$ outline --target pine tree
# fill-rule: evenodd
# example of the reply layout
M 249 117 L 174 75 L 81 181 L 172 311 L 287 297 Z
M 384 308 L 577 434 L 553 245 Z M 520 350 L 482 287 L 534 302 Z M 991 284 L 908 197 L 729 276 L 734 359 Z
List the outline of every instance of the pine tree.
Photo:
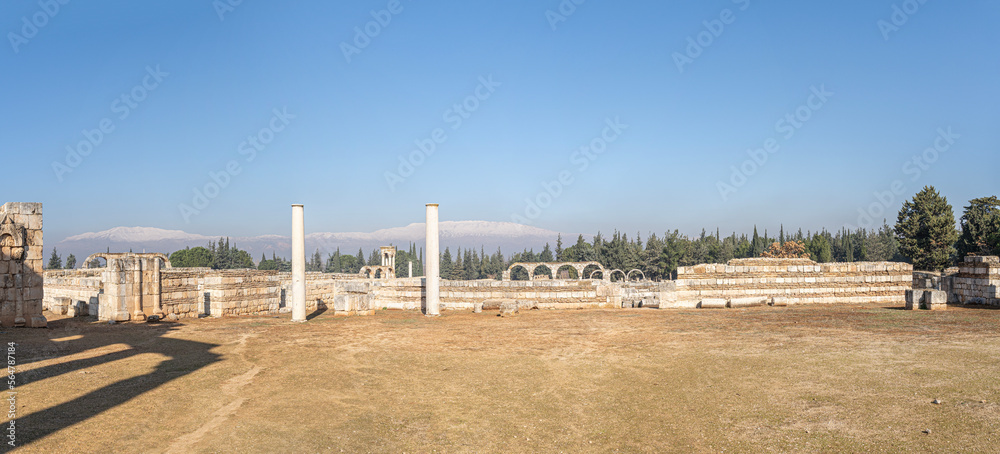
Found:
M 995 196 L 972 199 L 966 207 L 960 221 L 961 227 L 961 234 L 956 244 L 959 260 L 963 257 L 970 254 L 985 255 L 995 255 L 1000 254 L 1000 217 L 1000 200 Z
M 557 243 L 555 251 L 555 257 L 556 261 L 564 261 L 563 254 L 564 253 L 562 245 L 563 245 L 561 237 L 561 233 L 557 235 Z
M 56 248 L 53 248 L 47 267 L 47 269 L 62 269 L 62 259 L 58 254 Z
M 328 273 L 342 273 L 343 271 L 341 260 L 341 255 L 339 247 L 338 247 L 335 252 L 328 257 L 327 263 L 324 271 Z
M 454 265 L 452 261 L 452 256 L 449 248 L 447 246 L 445 250 L 440 257 L 440 261 L 439 274 L 442 279 L 451 279 L 451 275 Z
M 306 265 L 306 271 L 317 272 L 321 272 L 323 267 L 321 255 L 317 248 L 314 253 L 310 258 Z
M 477 268 L 478 258 L 477 253 L 472 249 L 468 249 L 465 251 L 464 262 L 463 278 L 467 280 L 474 280 L 478 278 Z
M 461 248 L 458 248 L 455 257 L 455 261 L 454 265 L 451 270 L 450 279 L 457 280 L 464 280 L 464 266 L 463 253 Z
M 542 251 L 539 255 L 538 260 L 541 262 L 553 262 L 555 259 L 548 243 L 546 243 Z
M 77 261 L 74 255 L 72 253 L 67 256 L 65 265 L 65 269 L 73 269 L 76 267 L 76 263 Z
M 911 260 L 917 270 L 943 270 L 951 261 L 952 257 L 956 252 L 954 245 L 958 238 L 953 211 L 946 198 L 942 196 L 931 186 L 926 186 L 909 201 L 905 201 L 898 215 L 895 232 L 900 244 L 900 251 Z

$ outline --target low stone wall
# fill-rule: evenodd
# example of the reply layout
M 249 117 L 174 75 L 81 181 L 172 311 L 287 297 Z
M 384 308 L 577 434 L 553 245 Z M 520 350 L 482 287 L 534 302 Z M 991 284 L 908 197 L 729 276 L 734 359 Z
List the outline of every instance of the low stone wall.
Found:
M 911 289 L 918 280 L 924 285 L 953 285 L 956 298 L 981 298 L 988 304 L 998 304 L 996 291 L 1000 263 L 975 257 L 951 281 L 913 274 L 911 265 L 901 263 L 875 262 L 818 264 L 807 259 L 737 259 L 725 264 L 708 264 L 679 268 L 677 280 L 662 282 L 615 282 L 585 279 L 517 281 L 478 280 L 474 281 L 441 280 L 441 309 L 472 310 L 477 303 L 489 307 L 502 300 L 518 300 L 522 306 L 543 309 L 617 308 L 628 307 L 693 308 L 705 300 L 743 305 L 778 298 L 784 304 L 847 303 L 904 304 L 904 290 Z M 291 299 L 291 273 L 254 270 L 214 270 L 203 268 L 164 268 L 159 271 L 160 301 L 163 313 L 183 317 L 275 314 L 283 310 Z M 366 279 L 350 275 L 311 272 L 306 274 L 307 311 L 334 309 L 335 314 L 367 314 L 380 309 L 421 310 L 424 297 L 424 278 Z M 101 293 L 108 274 L 106 269 L 48 271 L 45 282 L 51 301 L 63 297 L 88 302 Z M 144 312 L 153 304 L 144 294 L 140 302 Z
M 333 307 L 337 286 L 343 286 L 346 277 L 350 276 L 355 280 L 361 279 L 356 275 L 351 275 L 316 272 L 306 272 L 306 311 L 314 311 Z M 277 274 L 280 285 L 281 296 L 280 307 L 289 307 L 292 297 L 292 278 L 290 272 L 281 272 Z
M 542 309 L 570 309 L 616 307 L 621 307 L 621 292 L 617 291 L 618 284 L 597 280 L 555 280 L 509 281 L 483 280 L 467 281 L 442 280 L 440 290 L 441 310 L 472 310 L 476 303 L 484 303 L 494 300 L 519 300 L 528 305 Z M 423 284 L 422 277 L 379 281 L 373 281 L 372 302 L 374 309 L 394 309 L 419 310 L 422 304 Z
M 51 270 L 44 271 L 44 294 L 43 305 L 44 309 L 57 313 L 64 314 L 67 308 L 61 303 L 63 298 L 68 298 L 70 305 L 87 308 L 86 314 L 98 316 L 99 296 L 103 291 L 103 267 L 93 269 Z
M 161 270 L 161 306 L 164 314 L 175 314 L 179 317 L 197 317 L 203 314 L 208 314 L 210 310 L 205 304 L 206 300 L 204 294 L 204 279 L 206 274 L 213 271 L 209 268 L 172 268 Z
M 807 259 L 755 259 L 733 259 L 725 265 L 715 264 L 680 267 L 677 274 L 675 299 L 669 307 L 697 307 L 702 299 L 758 298 L 763 299 L 784 298 L 784 302 L 791 304 L 817 304 L 840 303 L 863 304 L 905 304 L 905 290 L 912 288 L 912 266 L 904 263 L 889 262 L 817 263 Z
M 214 316 L 247 315 L 263 315 L 274 314 L 279 311 L 281 284 L 277 271 L 248 270 L 216 270 L 206 273 L 204 279 L 204 291 L 208 300 L 207 304 L 210 308 L 210 315 Z
M 941 288 L 949 293 L 949 301 L 967 304 L 983 304 L 993 306 L 1000 306 L 1000 294 L 998 290 L 1000 286 L 1000 259 L 996 256 L 970 256 L 965 258 L 958 268 L 958 273 L 950 277 L 950 282 L 946 282 L 947 289 Z

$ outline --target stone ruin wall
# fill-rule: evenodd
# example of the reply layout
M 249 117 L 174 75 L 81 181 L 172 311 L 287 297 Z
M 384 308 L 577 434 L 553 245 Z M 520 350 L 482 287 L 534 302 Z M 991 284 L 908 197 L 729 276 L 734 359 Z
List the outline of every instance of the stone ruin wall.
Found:
M 280 284 L 278 271 L 240 270 L 214 270 L 205 274 L 204 279 L 204 291 L 208 299 L 209 313 L 213 316 L 266 315 L 278 313 L 280 302 Z
M 484 303 L 488 308 L 500 300 L 518 300 L 525 306 L 543 309 L 579 309 L 635 307 L 658 307 L 665 294 L 673 290 L 672 282 L 612 282 L 600 280 L 553 280 L 544 279 L 529 281 L 506 281 L 484 280 L 469 281 L 441 280 L 441 309 L 460 310 L 472 310 L 476 303 Z M 372 294 L 376 308 L 415 310 L 420 308 L 423 288 L 421 278 L 395 280 L 377 284 Z
M 818 263 L 806 259 L 754 259 L 732 259 L 726 264 L 712 264 L 680 267 L 677 273 L 675 299 L 660 307 L 697 307 L 703 299 L 713 299 L 758 298 L 762 300 L 781 298 L 788 304 L 820 304 L 839 303 L 862 304 L 901 304 L 905 297 L 905 290 L 912 288 L 913 270 L 910 264 L 891 262 Z
M 9 202 L 0 206 L 0 326 L 9 327 L 13 326 L 46 327 L 47 321 L 42 314 L 44 293 L 43 256 L 42 203 L 29 203 Z
M 931 272 L 914 272 L 913 289 L 935 289 L 945 291 L 948 303 L 973 304 L 995 306 L 1000 306 L 1000 259 L 996 256 L 967 256 L 959 266 L 946 269 L 943 273 Z
M 499 300 L 520 300 L 523 305 L 546 309 L 610 308 L 631 307 L 695 308 L 704 299 L 720 298 L 726 300 L 745 298 L 765 300 L 782 297 L 789 304 L 820 304 L 835 303 L 903 305 L 905 290 L 924 286 L 928 282 L 948 291 L 950 302 L 1000 305 L 1000 261 L 995 257 L 968 257 L 962 266 L 934 280 L 903 263 L 871 262 L 818 264 L 807 259 L 735 259 L 725 265 L 711 264 L 679 268 L 677 280 L 661 282 L 611 282 L 602 280 L 470 281 L 441 280 L 442 308 L 456 310 L 471 310 L 476 303 L 492 304 Z M 242 270 L 214 270 L 203 268 L 165 268 L 160 271 L 160 301 L 163 313 L 183 317 L 275 314 L 282 311 L 291 299 L 291 274 L 272 271 Z M 365 279 L 350 276 L 311 272 L 306 277 L 308 311 L 333 310 L 336 315 L 367 314 L 380 309 L 420 310 L 423 297 L 423 278 Z M 95 302 L 107 291 L 106 268 L 44 271 L 44 308 L 58 312 L 66 304 L 85 304 L 79 315 L 94 314 Z M 13 323 L 13 306 L 4 299 L 4 323 Z M 6 282 L 14 279 L 5 277 L 4 297 L 9 293 Z M 150 310 L 143 299 L 143 312 Z M 43 292 L 39 289 L 33 294 L 40 297 Z
M 950 292 L 958 302 L 965 304 L 983 304 L 993 306 L 1000 306 L 1000 293 L 998 289 L 1000 285 L 1000 259 L 996 256 L 971 256 L 965 258 L 963 263 L 958 268 L 958 272 L 952 279 Z
M 161 270 L 161 303 L 164 314 L 176 314 L 179 318 L 190 317 L 196 317 L 203 314 L 207 314 L 210 309 L 205 304 L 205 276 L 213 270 L 209 268 L 170 268 Z
M 165 268 L 160 271 L 161 308 L 164 314 L 175 314 L 181 318 L 206 315 L 217 316 L 275 314 L 281 311 L 291 299 L 291 274 L 272 271 L 244 270 L 214 270 L 206 268 Z M 489 303 L 505 299 L 520 300 L 523 305 L 547 309 L 617 308 L 622 307 L 658 307 L 660 299 L 674 287 L 672 282 L 656 283 L 651 282 L 613 283 L 601 280 L 475 281 L 442 280 L 441 289 L 442 307 L 446 309 L 472 309 L 475 303 Z M 421 310 L 423 297 L 423 278 L 369 279 L 309 271 L 306 275 L 307 311 L 331 310 L 340 315 L 368 314 L 377 309 Z M 67 314 L 66 305 L 84 305 L 86 309 L 78 315 L 99 315 L 97 302 L 105 290 L 106 268 L 71 270 L 51 270 L 45 272 L 45 284 L 48 291 L 45 308 L 56 313 Z M 143 300 L 143 312 L 152 316 L 152 308 Z
M 91 269 L 61 270 L 44 270 L 44 291 L 43 308 L 56 314 L 65 315 L 73 308 L 74 312 L 83 315 L 98 315 L 99 299 L 100 295 L 103 291 L 103 268 L 95 268 Z

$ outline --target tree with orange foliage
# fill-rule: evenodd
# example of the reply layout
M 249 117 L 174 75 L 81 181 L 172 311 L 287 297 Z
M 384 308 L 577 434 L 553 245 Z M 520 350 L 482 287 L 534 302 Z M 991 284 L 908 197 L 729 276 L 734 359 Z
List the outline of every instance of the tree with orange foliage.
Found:
M 765 251 L 761 254 L 761 257 L 770 258 L 810 258 L 809 254 L 805 252 L 805 246 L 804 242 L 792 241 L 788 241 L 783 244 L 776 242 L 772 243 L 769 249 Z

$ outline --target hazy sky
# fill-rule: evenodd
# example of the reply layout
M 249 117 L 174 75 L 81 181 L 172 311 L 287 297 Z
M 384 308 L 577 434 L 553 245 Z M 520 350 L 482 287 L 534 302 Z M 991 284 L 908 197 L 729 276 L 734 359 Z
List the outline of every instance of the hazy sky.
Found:
M 1000 1 L 857 0 L 837 2 L 681 1 L 495 1 L 491 2 L 369 1 L 242 1 L 120 1 L 10 0 L 2 8 L 0 27 L 8 39 L 0 54 L 2 67 L 4 182 L 1 201 L 44 202 L 46 240 L 119 226 L 151 226 L 211 235 L 289 234 L 291 203 L 305 203 L 307 231 L 368 231 L 423 221 L 425 202 L 440 202 L 442 220 L 528 220 L 535 226 L 568 232 L 679 230 L 694 234 L 704 227 L 738 230 L 858 225 L 860 210 L 893 220 L 901 202 L 928 183 L 936 186 L 959 212 L 970 198 L 997 194 L 1000 138 Z

